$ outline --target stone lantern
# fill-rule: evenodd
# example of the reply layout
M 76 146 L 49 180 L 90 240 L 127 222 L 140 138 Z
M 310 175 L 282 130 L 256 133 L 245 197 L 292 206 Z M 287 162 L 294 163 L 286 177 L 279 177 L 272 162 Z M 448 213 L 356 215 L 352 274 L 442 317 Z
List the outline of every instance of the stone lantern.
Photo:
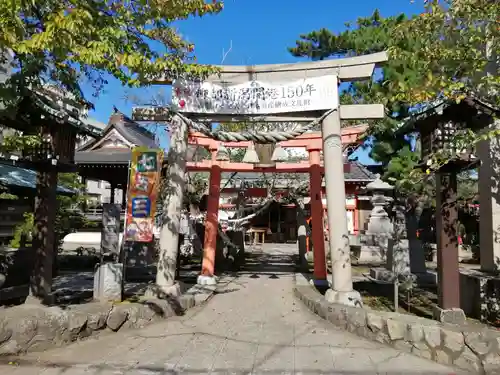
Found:
M 389 246 L 389 242 L 393 233 L 393 226 L 389 217 L 385 209 L 388 203 L 392 201 L 392 196 L 393 186 L 381 180 L 379 175 L 376 175 L 376 179 L 367 185 L 365 189 L 371 194 L 371 201 L 373 208 L 370 214 L 369 220 L 364 227 L 364 233 L 359 236 L 358 244 L 351 246 L 351 255 L 359 265 L 361 263 L 378 264 L 385 263 Z
M 368 184 L 367 183 L 366 189 L 371 195 L 371 202 L 373 206 L 365 232 L 368 242 L 371 238 L 371 244 L 379 244 L 381 239 L 389 238 L 392 234 L 393 230 L 393 226 L 391 222 L 388 214 L 384 208 L 392 201 L 392 197 L 391 197 L 394 187 L 386 182 L 382 181 L 379 175 L 377 175 L 375 180 Z

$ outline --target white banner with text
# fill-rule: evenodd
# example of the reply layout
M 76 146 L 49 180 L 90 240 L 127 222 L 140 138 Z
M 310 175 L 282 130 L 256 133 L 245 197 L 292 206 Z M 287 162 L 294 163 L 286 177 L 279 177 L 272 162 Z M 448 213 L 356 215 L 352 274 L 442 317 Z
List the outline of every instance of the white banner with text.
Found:
M 183 113 L 260 115 L 323 110 L 327 110 L 338 107 L 338 78 L 334 75 L 307 78 L 292 82 L 272 83 L 252 81 L 242 84 L 233 85 L 227 84 L 216 84 L 208 82 L 196 82 L 181 80 L 175 81 L 172 86 L 172 105 Z

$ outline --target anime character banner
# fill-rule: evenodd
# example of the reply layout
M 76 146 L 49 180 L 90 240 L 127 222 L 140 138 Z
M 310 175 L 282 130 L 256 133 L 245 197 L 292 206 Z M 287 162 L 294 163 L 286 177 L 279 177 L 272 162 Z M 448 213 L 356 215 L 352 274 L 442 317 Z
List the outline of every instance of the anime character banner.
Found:
M 159 149 L 151 149 L 140 147 L 135 147 L 132 151 L 129 182 L 128 187 L 125 238 L 126 241 L 144 242 L 149 242 L 153 241 L 153 237 L 156 203 L 161 175 L 161 169 L 163 158 L 163 151 Z

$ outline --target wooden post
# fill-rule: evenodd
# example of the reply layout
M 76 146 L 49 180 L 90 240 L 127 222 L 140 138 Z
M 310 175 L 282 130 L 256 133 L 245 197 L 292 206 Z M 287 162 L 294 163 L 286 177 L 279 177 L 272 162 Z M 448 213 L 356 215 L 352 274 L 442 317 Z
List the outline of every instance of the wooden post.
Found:
M 355 204 L 353 216 L 353 226 L 354 234 L 358 235 L 359 233 L 359 208 L 358 199 L 356 196 L 355 200 Z
M 56 197 L 58 174 L 56 167 L 52 165 L 46 165 L 38 170 L 37 175 L 37 179 L 34 218 L 34 233 L 32 242 L 32 246 L 34 253 L 34 267 L 30 283 L 30 295 L 27 302 L 35 302 L 47 304 L 52 304 L 52 287 L 53 267 L 55 243 L 55 225 L 57 201 Z
M 122 209 L 124 208 L 126 211 L 126 207 L 127 189 L 127 185 L 123 186 L 122 187 L 122 199 L 121 206 L 122 204 Z
M 110 202 L 108 203 L 114 204 L 115 202 L 115 197 L 116 185 L 115 183 L 111 183 L 110 186 Z
M 310 188 L 312 227 L 312 236 L 314 247 L 313 255 L 314 263 L 314 280 L 315 284 L 328 285 L 326 263 L 323 220 L 322 189 L 321 183 L 322 181 L 320 161 L 320 150 L 309 150 L 310 170 Z
M 217 282 L 214 278 L 215 262 L 218 228 L 218 215 L 220 195 L 221 173 L 221 167 L 215 163 L 215 157 L 217 150 L 211 150 L 214 163 L 211 168 L 210 174 L 209 191 L 207 202 L 207 213 L 205 225 L 204 247 L 203 254 L 202 269 L 200 277 L 198 279 L 198 284 L 214 284 Z
M 436 223 L 437 245 L 438 288 L 438 304 L 441 309 L 447 309 L 460 308 L 460 300 L 458 250 L 457 228 L 458 224 L 457 191 L 457 177 L 455 171 L 447 171 L 436 173 Z
M 87 178 L 83 176 L 81 178 L 81 183 L 83 186 L 85 192 L 87 192 Z M 82 205 L 83 211 L 86 212 L 87 212 L 88 208 L 88 202 L 86 198 Z

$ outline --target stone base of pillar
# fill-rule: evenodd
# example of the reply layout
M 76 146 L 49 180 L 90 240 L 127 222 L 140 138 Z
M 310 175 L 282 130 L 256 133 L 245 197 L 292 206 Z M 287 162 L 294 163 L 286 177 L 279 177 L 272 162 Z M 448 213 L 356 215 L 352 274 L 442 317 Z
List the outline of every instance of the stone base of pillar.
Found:
M 202 285 L 216 285 L 218 281 L 218 278 L 215 276 L 213 276 L 199 275 L 197 279 L 197 284 Z
M 346 292 L 342 291 L 337 291 L 332 289 L 328 289 L 325 294 L 325 298 L 327 302 L 331 303 L 340 304 L 353 307 L 363 307 L 362 298 L 359 292 L 355 290 Z
M 317 287 L 330 287 L 331 285 L 331 284 L 328 280 L 324 279 L 318 279 L 318 280 L 313 278 L 309 281 L 310 285 Z
M 437 306 L 434 306 L 433 311 L 433 315 L 434 319 L 439 321 L 443 323 L 459 325 L 465 324 L 466 320 L 466 316 L 463 310 L 459 308 L 443 309 Z
M 437 272 L 431 271 L 426 271 L 428 272 L 416 273 L 412 273 L 416 276 L 417 280 L 416 280 L 418 285 L 428 285 L 433 286 L 438 284 L 438 277 Z
M 150 298 L 155 298 L 164 299 L 168 296 L 179 297 L 182 293 L 182 289 L 180 283 L 176 282 L 172 285 L 153 285 L 147 288 L 145 292 L 144 296 Z
M 299 256 L 299 266 L 305 269 L 309 268 L 308 267 L 308 262 L 310 258 L 312 261 L 312 254 L 309 254 L 306 250 L 306 230 L 304 225 L 298 227 L 298 236 L 297 241 Z
M 98 301 L 105 302 L 113 301 L 113 302 L 122 300 L 122 294 L 123 272 L 124 267 L 122 263 L 109 263 L 99 264 L 94 274 L 94 281 L 93 298 Z
M 370 278 L 376 281 L 389 282 L 387 283 L 393 282 L 394 278 L 394 273 L 391 271 L 383 267 L 376 267 L 370 269 Z
M 460 306 L 469 317 L 478 319 L 484 322 L 497 320 L 499 315 L 500 307 L 500 299 L 497 297 L 500 290 L 500 275 L 493 273 L 476 270 L 472 270 L 460 269 Z

